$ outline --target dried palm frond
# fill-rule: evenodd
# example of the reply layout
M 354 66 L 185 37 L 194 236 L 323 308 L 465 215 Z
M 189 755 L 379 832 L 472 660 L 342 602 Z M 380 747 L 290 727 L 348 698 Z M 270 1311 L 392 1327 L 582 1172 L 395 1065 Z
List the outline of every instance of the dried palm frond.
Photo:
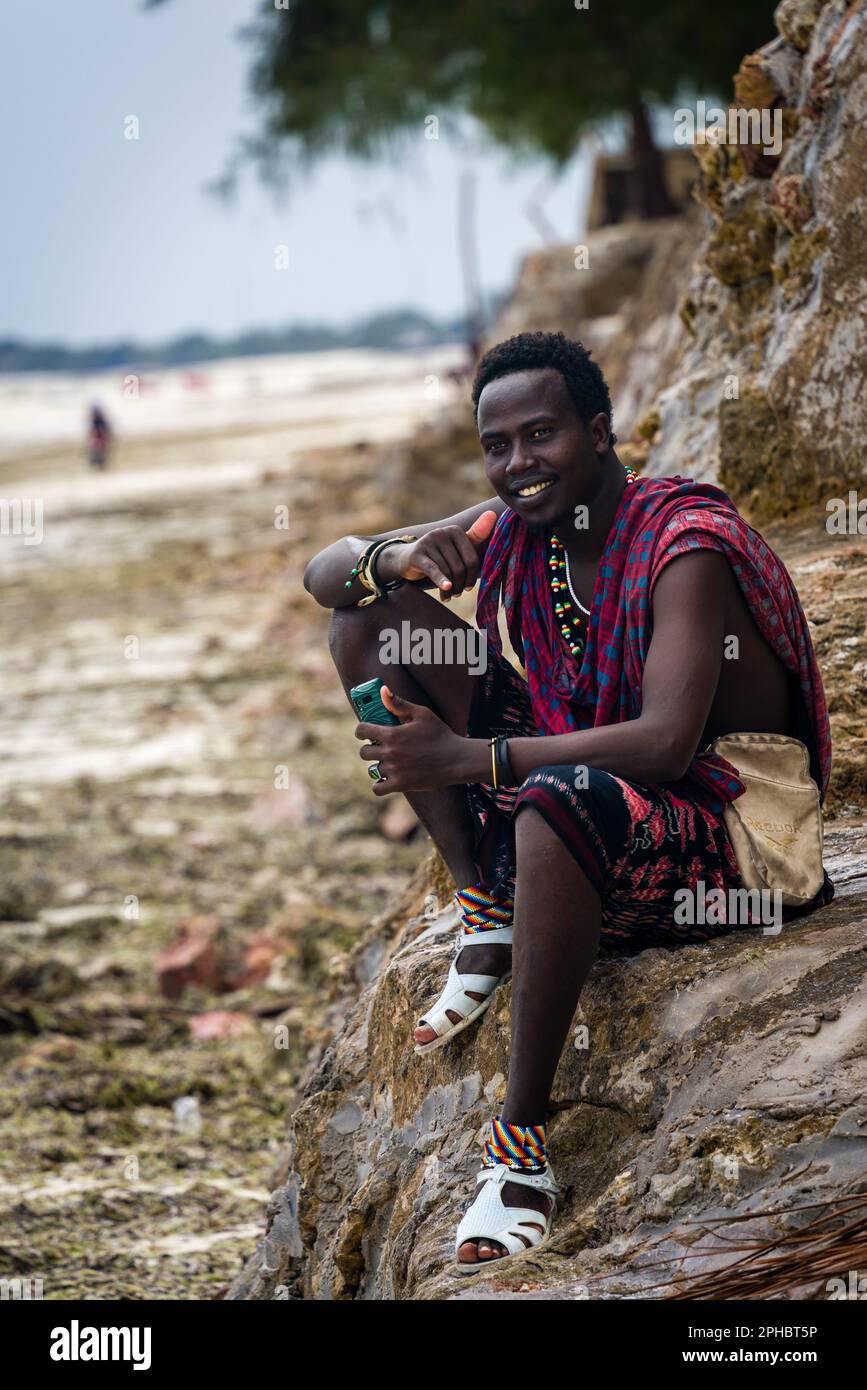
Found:
M 691 1242 L 685 1254 L 640 1264 L 642 1271 L 676 1265 L 682 1269 L 657 1283 L 643 1286 L 643 1292 L 661 1288 L 663 1300 L 713 1300 L 772 1299 L 819 1280 L 845 1276 L 851 1271 L 867 1270 L 867 1191 L 845 1192 L 820 1201 L 783 1208 L 771 1208 L 684 1223 L 683 1243 Z M 818 1213 L 807 1225 L 781 1230 L 778 1234 L 742 1235 L 731 1232 L 732 1227 L 790 1218 L 800 1212 Z M 717 1269 L 691 1276 L 687 1264 L 699 1257 L 737 1255 Z M 633 1257 L 652 1252 L 658 1245 L 679 1239 L 676 1231 L 646 1243 L 633 1253 Z M 617 1278 L 616 1272 L 610 1271 L 589 1278 Z M 696 1243 L 704 1236 L 710 1237 L 711 1245 Z

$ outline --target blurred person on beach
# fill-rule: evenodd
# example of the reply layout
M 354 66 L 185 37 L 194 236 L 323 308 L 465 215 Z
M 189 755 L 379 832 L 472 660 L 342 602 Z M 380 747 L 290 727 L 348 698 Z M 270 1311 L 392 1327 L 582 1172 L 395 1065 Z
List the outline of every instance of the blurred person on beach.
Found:
M 106 468 L 109 454 L 112 431 L 105 413 L 97 402 L 91 406 L 87 445 L 89 461 L 92 467 L 102 471 Z

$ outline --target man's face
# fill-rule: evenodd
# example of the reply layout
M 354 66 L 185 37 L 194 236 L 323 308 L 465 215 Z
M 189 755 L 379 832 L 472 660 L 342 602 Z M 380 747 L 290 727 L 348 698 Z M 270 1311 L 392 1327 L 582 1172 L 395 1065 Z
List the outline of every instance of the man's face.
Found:
M 477 422 L 487 476 L 496 493 L 532 527 L 552 527 L 574 517 L 575 506 L 591 504 L 602 481 L 602 462 L 608 450 L 608 429 L 606 416 L 598 416 L 586 426 L 580 419 L 561 373 L 551 367 L 511 373 L 487 384 L 478 401 Z

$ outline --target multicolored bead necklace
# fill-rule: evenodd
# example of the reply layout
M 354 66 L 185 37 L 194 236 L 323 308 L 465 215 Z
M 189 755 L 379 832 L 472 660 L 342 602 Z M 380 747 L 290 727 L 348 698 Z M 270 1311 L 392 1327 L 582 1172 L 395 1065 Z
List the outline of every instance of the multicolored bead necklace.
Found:
M 571 587 L 567 555 L 563 544 L 552 530 L 550 539 L 551 553 L 549 560 L 551 573 L 550 582 L 553 595 L 555 616 L 560 620 L 562 634 L 573 655 L 577 657 L 583 654 L 585 643 L 580 633 L 581 619 L 572 604 L 589 616 L 588 610 L 584 609 Z M 625 470 L 627 484 L 634 482 L 636 477 L 635 471 L 628 466 Z

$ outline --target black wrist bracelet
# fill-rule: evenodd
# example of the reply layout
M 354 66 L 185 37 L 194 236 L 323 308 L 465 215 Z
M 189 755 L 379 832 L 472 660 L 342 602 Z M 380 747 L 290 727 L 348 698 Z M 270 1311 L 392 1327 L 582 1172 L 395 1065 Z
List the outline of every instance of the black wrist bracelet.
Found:
M 378 573 L 378 562 L 383 552 L 389 544 L 402 543 L 395 538 L 384 544 L 373 554 L 369 567 L 369 573 L 372 581 L 384 594 L 392 591 L 403 585 L 405 581 L 400 577 L 386 583 L 380 580 Z
M 497 780 L 499 785 L 512 786 L 516 785 L 516 781 L 509 757 L 508 750 L 508 736 L 500 733 L 496 736 L 495 755 L 495 760 L 497 772 Z

